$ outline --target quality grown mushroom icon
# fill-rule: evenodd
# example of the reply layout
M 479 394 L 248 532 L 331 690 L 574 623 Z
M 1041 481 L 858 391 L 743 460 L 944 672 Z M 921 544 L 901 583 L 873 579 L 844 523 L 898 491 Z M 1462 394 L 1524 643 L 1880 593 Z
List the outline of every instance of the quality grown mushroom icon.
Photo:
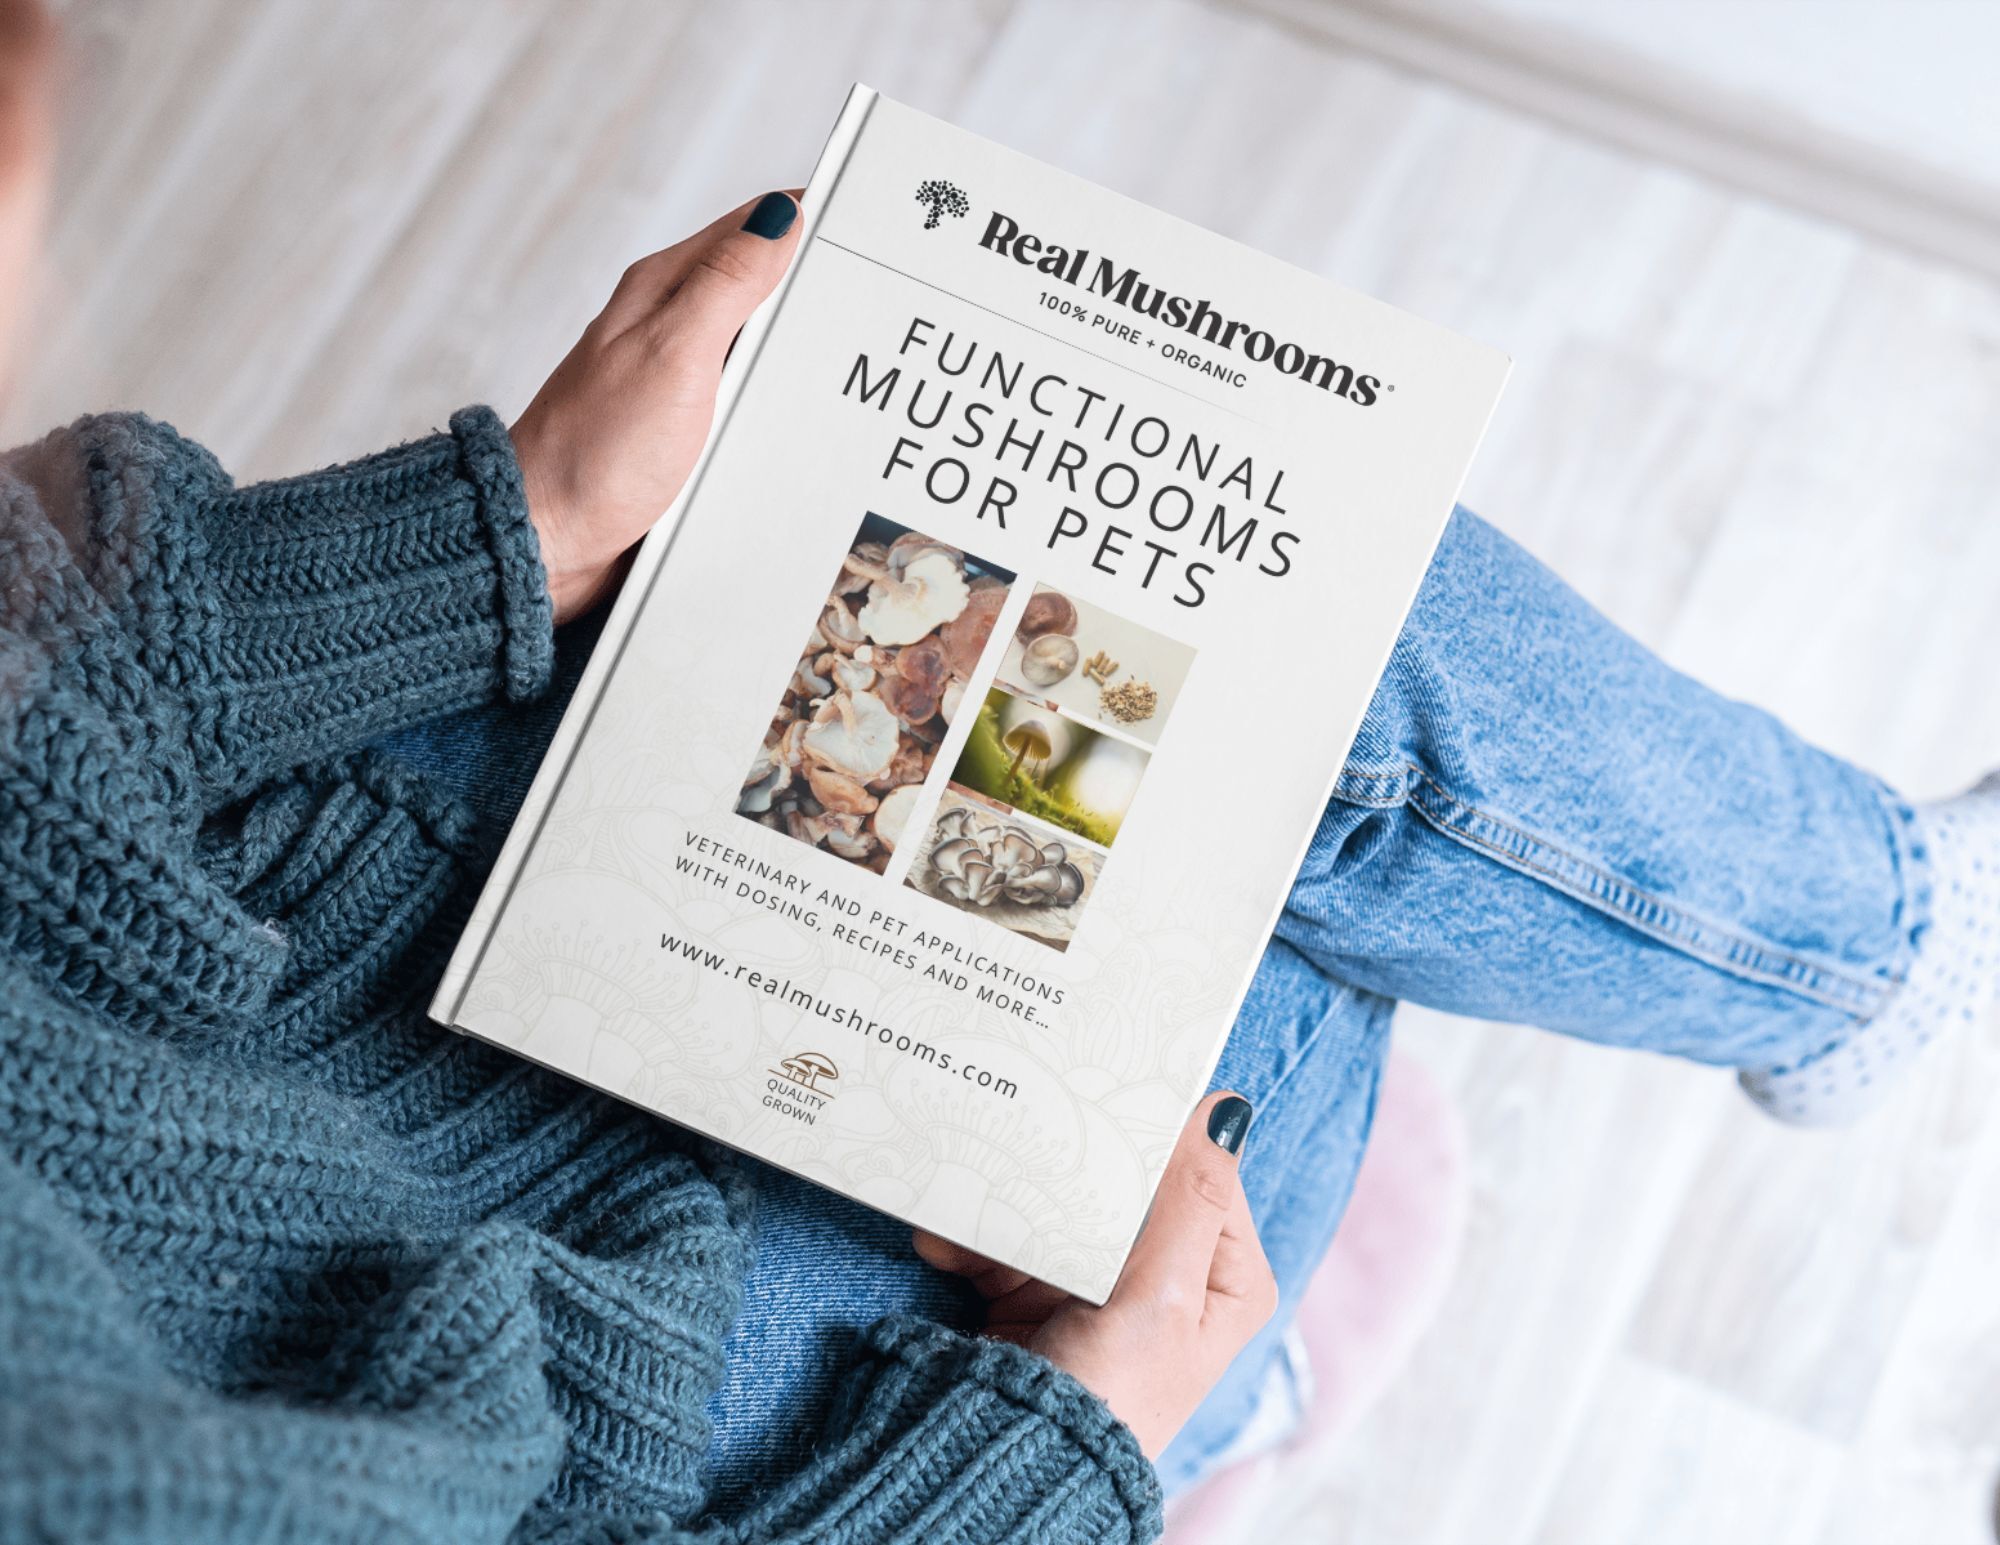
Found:
M 778 1071 L 785 1077 L 809 1091 L 817 1092 L 820 1079 L 829 1082 L 837 1081 L 840 1075 L 836 1066 L 823 1054 L 808 1052 L 785 1058 L 781 1063 Z

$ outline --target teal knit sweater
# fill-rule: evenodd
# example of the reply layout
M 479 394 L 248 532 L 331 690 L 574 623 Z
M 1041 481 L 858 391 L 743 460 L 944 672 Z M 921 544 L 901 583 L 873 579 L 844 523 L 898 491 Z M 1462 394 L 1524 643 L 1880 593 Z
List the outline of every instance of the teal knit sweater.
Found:
M 8 458 L 0 471 L 0 1538 L 80 1540 L 1150 1540 L 1161 1523 L 1156 1480 L 1128 1432 L 1080 1385 L 1026 1351 L 903 1320 L 868 1330 L 811 1463 L 732 1517 L 708 1509 L 700 1461 L 750 1244 L 755 1189 L 742 1168 L 671 1128 L 425 1022 L 422 1008 L 477 881 L 479 846 L 461 809 L 431 801 L 406 773 L 353 750 L 402 726 L 544 685 L 553 652 L 544 581 L 508 438 L 490 411 L 468 409 L 440 434 L 344 468 L 239 490 L 201 448 L 142 416 L 94 417 Z

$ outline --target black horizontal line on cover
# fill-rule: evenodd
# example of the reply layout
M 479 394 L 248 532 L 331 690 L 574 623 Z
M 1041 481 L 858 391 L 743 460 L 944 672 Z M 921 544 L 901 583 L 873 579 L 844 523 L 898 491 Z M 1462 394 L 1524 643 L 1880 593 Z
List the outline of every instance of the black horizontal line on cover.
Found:
M 1122 361 L 1095 352 L 1060 334 L 1048 331 L 887 263 L 877 258 L 822 235 L 812 237 L 814 243 L 830 246 L 932 290 L 1072 349 L 1102 363 L 1127 372 L 1209 407 L 1251 423 L 1258 421 L 1224 404 L 1210 400 L 1189 389 L 1161 379 Z

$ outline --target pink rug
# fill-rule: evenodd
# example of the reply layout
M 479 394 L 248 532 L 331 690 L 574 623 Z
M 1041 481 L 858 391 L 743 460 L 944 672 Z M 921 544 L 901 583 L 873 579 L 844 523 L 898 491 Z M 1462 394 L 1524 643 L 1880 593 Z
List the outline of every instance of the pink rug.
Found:
M 1166 1539 L 1170 1545 L 1220 1545 L 1231 1538 L 1231 1524 L 1251 1509 L 1259 1492 L 1282 1476 L 1288 1456 L 1333 1443 L 1354 1427 L 1390 1384 L 1437 1313 L 1456 1263 L 1467 1212 L 1469 1189 L 1463 1128 L 1455 1106 L 1431 1074 L 1407 1056 L 1393 1053 L 1387 1065 L 1371 1140 L 1358 1172 L 1353 1197 L 1330 1249 L 1299 1303 L 1294 1329 L 1311 1371 L 1311 1388 L 1301 1426 L 1273 1448 L 1220 1472 L 1169 1507 Z

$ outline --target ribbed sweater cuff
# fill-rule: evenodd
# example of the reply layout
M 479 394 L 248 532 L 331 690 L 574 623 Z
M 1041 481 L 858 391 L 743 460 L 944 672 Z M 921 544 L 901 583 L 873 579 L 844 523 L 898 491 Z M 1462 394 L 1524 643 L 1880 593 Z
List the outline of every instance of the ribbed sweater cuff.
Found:
M 505 631 L 504 654 L 507 696 L 516 701 L 532 699 L 546 687 L 552 667 L 552 607 L 537 534 L 530 519 L 523 481 L 510 435 L 492 409 L 479 405 L 458 410 L 448 424 L 458 443 L 463 473 L 477 495 L 477 508 L 498 569 L 500 619 Z
M 538 548 L 509 436 L 490 409 L 474 406 L 452 416 L 450 430 L 351 464 L 230 493 L 210 518 L 205 568 L 213 584 L 222 693 L 216 737 L 242 781 L 354 749 L 396 729 L 504 697 L 530 698 L 545 687 L 553 661 L 552 614 Z
M 960 1335 L 928 1322 L 897 1317 L 877 1323 L 866 1335 L 867 1357 L 845 1393 L 819 1457 L 745 1534 L 752 1539 L 812 1523 L 833 1538 L 863 1540 L 915 1538 L 939 1530 L 956 1539 L 1031 1542 L 1147 1542 L 1162 1528 L 1162 1497 L 1155 1472 L 1131 1434 L 1094 1395 L 1049 1362 L 1009 1343 Z

